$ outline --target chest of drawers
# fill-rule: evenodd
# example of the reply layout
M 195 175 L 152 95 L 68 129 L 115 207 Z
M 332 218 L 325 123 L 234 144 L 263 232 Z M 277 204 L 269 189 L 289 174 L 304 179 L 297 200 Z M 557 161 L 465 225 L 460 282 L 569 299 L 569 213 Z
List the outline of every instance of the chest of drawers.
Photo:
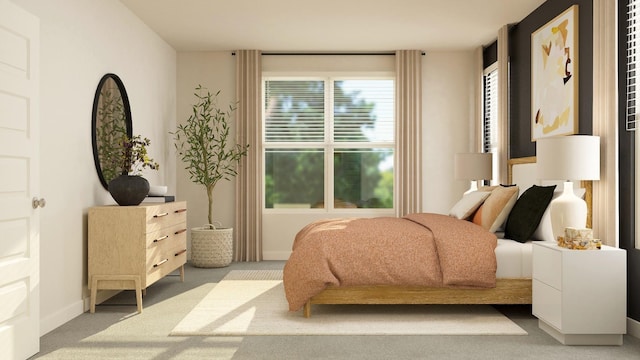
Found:
M 107 289 L 111 290 L 130 289 L 136 290 L 138 312 L 142 312 L 142 291 L 155 282 L 179 268 L 181 280 L 184 280 L 184 265 L 186 261 L 186 226 L 187 206 L 186 202 L 172 202 L 160 204 L 148 204 L 137 206 L 102 206 L 90 208 L 88 214 L 88 285 L 91 292 L 90 311 L 95 312 L 96 292 L 100 289 Z

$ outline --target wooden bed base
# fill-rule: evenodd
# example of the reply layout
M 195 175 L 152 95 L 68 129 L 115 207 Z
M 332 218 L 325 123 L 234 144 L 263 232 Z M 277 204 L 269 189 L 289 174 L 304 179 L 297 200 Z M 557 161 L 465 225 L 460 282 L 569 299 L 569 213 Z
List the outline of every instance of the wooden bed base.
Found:
M 303 307 L 303 315 L 308 319 L 311 315 L 311 304 L 318 304 L 532 304 L 532 280 L 528 279 L 498 279 L 495 288 L 479 289 L 439 288 L 412 286 L 396 286 L 386 285 L 341 287 L 331 286 L 309 300 Z

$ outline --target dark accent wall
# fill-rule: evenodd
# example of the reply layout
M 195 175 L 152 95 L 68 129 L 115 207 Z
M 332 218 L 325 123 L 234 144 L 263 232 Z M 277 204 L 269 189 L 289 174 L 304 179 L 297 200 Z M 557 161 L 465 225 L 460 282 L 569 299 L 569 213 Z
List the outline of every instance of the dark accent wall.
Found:
M 498 57 L 497 52 L 497 41 L 494 41 L 494 42 L 488 45 L 483 48 L 483 68 L 485 69 L 489 66 L 496 62 Z
M 578 4 L 578 24 L 579 28 L 578 45 L 578 58 L 579 134 L 592 134 L 592 101 L 593 77 L 592 72 L 593 64 L 592 60 L 593 42 L 593 9 L 592 0 L 548 0 L 530 14 L 519 23 L 510 28 L 509 37 L 510 79 L 510 158 L 535 156 L 535 143 L 531 141 L 531 34 L 574 4 Z
M 627 251 L 627 276 L 628 280 L 627 299 L 627 313 L 630 318 L 640 321 L 640 250 L 635 248 L 635 175 L 635 133 L 626 131 L 626 66 L 626 22 L 627 16 L 626 11 L 627 1 L 621 0 L 618 4 L 618 16 L 619 22 L 618 35 L 619 51 L 618 55 L 619 95 L 619 188 L 620 193 L 619 204 L 620 220 L 619 229 L 620 247 Z

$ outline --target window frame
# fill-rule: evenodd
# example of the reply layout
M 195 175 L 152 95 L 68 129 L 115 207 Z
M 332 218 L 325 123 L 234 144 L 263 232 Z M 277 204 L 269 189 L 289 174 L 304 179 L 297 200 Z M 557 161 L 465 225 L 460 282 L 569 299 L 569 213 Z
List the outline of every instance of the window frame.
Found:
M 261 109 L 262 113 L 262 133 L 260 138 L 261 158 L 261 177 L 262 195 L 261 204 L 263 212 L 276 214 L 281 213 L 309 214 L 328 213 L 349 213 L 358 212 L 376 214 L 380 215 L 394 213 L 397 206 L 397 149 L 396 94 L 395 96 L 396 76 L 394 72 L 381 71 L 369 72 L 298 72 L 294 73 L 274 71 L 275 72 L 263 72 L 262 83 Z M 333 132 L 334 116 L 333 112 L 334 96 L 334 82 L 343 80 L 392 80 L 394 85 L 393 138 L 392 142 L 335 142 Z M 288 81 L 292 80 L 309 81 L 325 80 L 325 102 L 324 107 L 325 115 L 324 140 L 320 142 L 266 142 L 266 135 L 267 131 L 265 111 L 266 89 L 266 81 L 277 80 Z M 393 150 L 394 159 L 393 174 L 394 178 L 393 195 L 393 208 L 335 208 L 334 180 L 334 160 L 335 150 L 344 149 L 368 149 L 386 148 Z M 266 157 L 267 149 L 324 149 L 324 208 L 266 208 Z

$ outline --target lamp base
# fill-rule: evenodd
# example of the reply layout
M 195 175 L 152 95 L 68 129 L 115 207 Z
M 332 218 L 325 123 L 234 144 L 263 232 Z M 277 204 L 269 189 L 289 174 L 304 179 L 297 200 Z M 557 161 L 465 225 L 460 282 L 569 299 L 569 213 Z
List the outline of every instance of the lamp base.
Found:
M 587 206 L 584 200 L 575 195 L 573 188 L 573 182 L 568 181 L 564 183 L 564 189 L 561 195 L 550 203 L 550 214 L 553 234 L 555 239 L 557 240 L 559 236 L 564 236 L 564 229 L 568 227 L 580 228 L 581 229 L 586 227 L 587 211 Z
M 470 184 L 470 188 L 466 191 L 465 191 L 463 195 L 465 195 L 478 190 L 477 181 L 475 180 L 471 180 Z

